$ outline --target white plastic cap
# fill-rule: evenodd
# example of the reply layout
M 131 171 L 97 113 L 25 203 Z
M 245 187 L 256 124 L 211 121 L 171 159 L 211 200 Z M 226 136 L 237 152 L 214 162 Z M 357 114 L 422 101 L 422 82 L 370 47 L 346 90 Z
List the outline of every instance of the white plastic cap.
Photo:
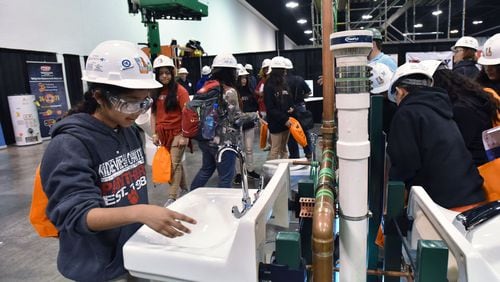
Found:
M 387 65 L 380 63 L 373 63 L 368 65 L 372 68 L 372 74 L 370 78 L 370 79 L 372 83 L 372 88 L 371 93 L 377 94 L 382 93 L 386 91 L 388 91 L 390 83 L 394 73 L 391 70 Z
M 392 102 L 396 102 L 395 86 L 399 80 L 403 79 L 404 77 L 416 74 L 423 74 L 430 82 L 430 86 L 434 82 L 432 77 L 429 73 L 429 69 L 424 65 L 420 63 L 409 62 L 402 65 L 396 70 L 389 86 L 388 93 L 388 97 Z
M 483 47 L 482 54 L 480 58 L 478 59 L 478 63 L 482 65 L 496 65 L 500 64 L 500 33 L 497 33 L 486 41 Z
M 420 62 L 420 64 L 424 65 L 428 70 L 430 76 L 432 77 L 437 69 L 441 66 L 443 68 L 447 68 L 445 64 L 441 61 L 437 60 L 424 60 Z
M 271 73 L 273 68 L 276 69 L 286 69 L 286 58 L 281 56 L 276 56 L 274 57 L 273 57 L 270 63 L 269 68 L 267 72 L 267 74 L 269 74 Z
M 261 68 L 269 67 L 271 62 L 271 59 L 266 58 L 266 60 L 265 58 L 262 62 L 262 64 Z
M 211 69 L 210 66 L 206 65 L 202 67 L 201 74 L 203 75 L 207 75 L 211 73 Z
M 248 70 L 253 70 L 253 66 L 250 64 L 245 64 L 245 69 Z
M 225 68 L 237 68 L 237 61 L 235 57 L 231 54 L 218 54 L 214 59 L 212 65 L 212 69 L 216 67 Z
M 178 70 L 178 74 L 189 74 L 188 70 L 185 68 L 181 68 Z
M 162 84 L 156 81 L 151 63 L 147 55 L 134 44 L 127 41 L 110 40 L 100 43 L 89 55 L 86 64 L 85 70 L 82 76 L 82 80 L 87 82 L 107 84 L 132 89 L 150 89 L 161 88 Z
M 163 55 L 159 55 L 154 61 L 153 64 L 153 68 L 167 67 L 171 67 L 175 68 L 175 66 L 173 60 L 167 56 Z
M 457 40 L 457 41 L 453 47 L 452 45 L 451 50 L 454 51 L 455 51 L 457 47 L 463 47 L 470 48 L 478 51 L 479 45 L 478 41 L 474 38 L 469 36 L 464 36 Z

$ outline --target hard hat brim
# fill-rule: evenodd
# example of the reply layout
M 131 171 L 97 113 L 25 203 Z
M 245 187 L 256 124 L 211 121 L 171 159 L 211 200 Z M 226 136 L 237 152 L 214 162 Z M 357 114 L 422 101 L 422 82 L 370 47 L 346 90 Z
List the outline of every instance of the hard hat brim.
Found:
M 161 88 L 163 85 L 154 79 L 123 79 L 114 81 L 112 80 L 101 78 L 90 78 L 87 76 L 83 76 L 81 79 L 88 82 L 104 84 L 117 86 L 130 89 L 154 89 Z
M 499 65 L 500 63 L 500 58 L 494 59 L 487 59 L 482 56 L 478 59 L 478 64 L 483 65 Z

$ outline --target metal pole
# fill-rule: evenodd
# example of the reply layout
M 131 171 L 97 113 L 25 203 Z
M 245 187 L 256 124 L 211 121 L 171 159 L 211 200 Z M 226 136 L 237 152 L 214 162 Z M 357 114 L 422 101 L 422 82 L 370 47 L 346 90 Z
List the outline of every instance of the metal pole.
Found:
M 465 32 L 465 21 L 466 5 L 466 0 L 463 0 L 463 4 L 462 17 L 462 37 L 464 36 Z
M 440 38 L 439 37 L 439 13 L 436 17 L 436 39 Z M 435 11 L 439 11 L 439 4 L 437 6 L 437 10 Z
M 448 24 L 447 37 L 449 40 L 450 36 L 451 20 L 451 0 L 449 0 L 448 11 Z
M 346 14 L 346 30 L 350 30 L 350 23 L 351 25 L 350 20 L 350 0 L 347 1 Z
M 413 40 L 415 40 L 415 26 L 414 26 L 416 23 L 415 24 L 416 14 L 416 7 L 415 0 L 413 0 L 413 35 Z
M 385 12 L 385 18 L 384 22 L 387 22 L 387 0 L 385 0 L 385 9 L 384 14 Z M 386 34 L 388 33 L 387 30 L 387 29 L 386 27 L 384 38 L 384 42 L 387 42 L 387 38 Z

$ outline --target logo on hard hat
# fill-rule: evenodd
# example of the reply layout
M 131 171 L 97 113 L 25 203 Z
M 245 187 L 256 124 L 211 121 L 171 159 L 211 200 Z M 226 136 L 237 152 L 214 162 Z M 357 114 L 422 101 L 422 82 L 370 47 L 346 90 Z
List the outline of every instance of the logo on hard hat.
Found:
M 139 67 L 139 72 L 142 74 L 147 74 L 151 69 L 151 68 L 150 64 L 146 63 L 146 61 L 141 57 L 138 57 L 134 58 Z
M 487 56 L 492 56 L 492 54 L 491 47 L 487 47 L 486 49 L 485 47 L 484 55 Z
M 133 66 L 130 60 L 128 59 L 123 59 L 121 63 L 122 67 L 122 71 L 123 70 L 129 69 L 134 67 Z

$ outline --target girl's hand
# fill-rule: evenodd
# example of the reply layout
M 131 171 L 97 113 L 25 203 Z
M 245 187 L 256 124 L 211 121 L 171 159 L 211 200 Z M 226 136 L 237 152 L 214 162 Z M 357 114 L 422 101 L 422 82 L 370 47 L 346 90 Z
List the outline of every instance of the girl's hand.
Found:
M 198 223 L 194 219 L 183 214 L 161 207 L 153 205 L 145 205 L 144 208 L 145 210 L 141 212 L 141 222 L 157 232 L 167 237 L 172 238 L 182 236 L 186 233 L 191 233 L 190 229 L 189 229 L 181 223 L 184 222 L 194 224 Z
M 189 138 L 186 138 L 182 136 L 179 139 L 179 146 L 186 146 L 188 144 L 189 140 Z

